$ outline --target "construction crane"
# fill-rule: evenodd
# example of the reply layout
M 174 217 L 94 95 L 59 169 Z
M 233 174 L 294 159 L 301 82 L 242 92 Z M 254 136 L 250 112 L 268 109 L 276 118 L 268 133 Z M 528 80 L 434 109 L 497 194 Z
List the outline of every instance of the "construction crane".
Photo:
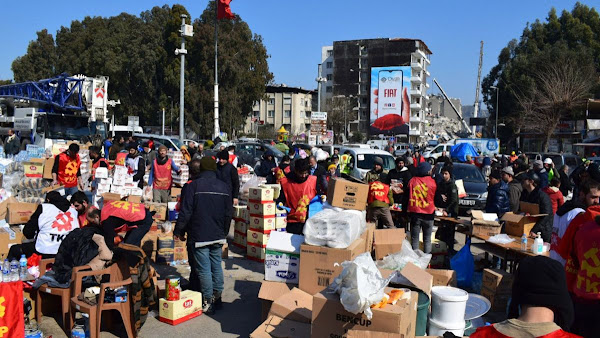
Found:
M 457 115 L 461 121 L 468 133 L 471 133 L 471 130 L 468 124 L 464 119 L 460 112 L 459 112 L 441 86 L 435 78 L 434 77 L 433 81 L 437 86 L 440 90 L 445 99 L 449 102 L 451 107 Z
M 479 101 L 481 82 L 481 77 L 483 58 L 483 51 L 484 41 L 480 41 L 480 50 L 479 61 L 476 91 L 473 117 L 477 119 L 479 108 Z M 475 136 L 476 130 L 476 128 L 473 128 L 473 136 Z

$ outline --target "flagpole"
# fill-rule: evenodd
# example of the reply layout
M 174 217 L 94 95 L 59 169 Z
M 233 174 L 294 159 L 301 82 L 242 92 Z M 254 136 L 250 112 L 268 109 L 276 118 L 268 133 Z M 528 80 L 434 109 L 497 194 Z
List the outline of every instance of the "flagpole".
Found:
M 218 1 L 220 0 L 215 0 L 215 73 L 214 80 L 215 78 L 214 87 L 214 140 L 220 135 L 219 118 L 219 111 L 218 78 Z

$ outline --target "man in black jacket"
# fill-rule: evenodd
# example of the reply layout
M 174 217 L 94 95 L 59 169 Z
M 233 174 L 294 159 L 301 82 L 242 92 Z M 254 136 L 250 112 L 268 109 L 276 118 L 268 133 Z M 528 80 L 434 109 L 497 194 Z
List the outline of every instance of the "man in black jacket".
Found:
M 514 174 L 513 168 L 509 166 L 503 169 L 502 170 L 502 180 L 508 184 L 509 194 L 509 198 L 510 210 L 514 213 L 519 213 L 519 205 L 520 199 L 523 189 L 521 183 L 515 179 Z
M 228 162 L 229 154 L 225 149 L 217 154 L 218 161 L 217 170 L 217 177 L 228 185 L 230 189 L 230 193 L 233 201 L 233 205 L 238 205 L 239 189 L 240 185 L 238 171 L 232 164 Z
M 326 178 L 327 170 L 322 166 L 317 163 L 315 156 L 310 156 L 309 160 L 310 166 L 310 172 L 309 170 L 311 176 L 317 176 L 317 190 L 318 194 L 327 194 L 327 183 Z
M 395 203 L 402 204 L 402 210 L 400 214 L 399 220 L 396 224 L 397 227 L 405 227 L 407 220 L 408 193 L 407 189 L 408 187 L 408 183 L 412 177 L 412 175 L 405 163 L 404 157 L 399 157 L 395 159 L 396 167 L 388 172 L 388 177 L 390 180 L 391 188 L 394 194 L 393 197 Z
M 232 197 L 229 186 L 225 183 L 217 179 L 215 161 L 208 156 L 200 160 L 200 166 L 194 165 L 190 167 L 190 175 L 197 178 L 191 181 L 182 196 L 181 201 L 180 211 L 174 231 L 174 235 L 184 241 L 186 233 L 188 237 L 187 244 L 194 253 L 194 262 L 201 286 L 203 298 L 203 311 L 210 315 L 221 306 L 221 295 L 224 288 L 223 273 L 221 263 L 222 245 L 226 243 L 226 239 L 233 213 Z
M 521 197 L 521 201 L 536 204 L 538 204 L 540 214 L 546 214 L 547 216 L 540 217 L 535 225 L 528 236 L 535 238 L 539 231 L 544 242 L 550 242 L 551 238 L 554 216 L 551 201 L 548 195 L 540 190 L 541 178 L 533 171 L 529 171 L 522 181 L 523 191 Z
M 271 184 L 275 182 L 275 172 L 277 165 L 274 158 L 274 154 L 271 150 L 267 150 L 263 155 L 261 160 L 257 164 L 255 168 L 255 174 L 260 177 L 264 177 L 267 179 L 267 183 Z
M 435 164 L 441 163 L 445 163 L 447 164 L 452 163 L 451 159 L 448 157 L 446 151 L 443 151 L 441 155 L 435 160 Z
M 440 175 L 441 173 L 442 179 L 437 182 L 437 187 L 434 199 L 434 203 L 437 208 L 441 208 L 447 214 L 443 216 L 458 217 L 458 189 L 452 177 L 451 170 L 446 166 L 441 169 Z

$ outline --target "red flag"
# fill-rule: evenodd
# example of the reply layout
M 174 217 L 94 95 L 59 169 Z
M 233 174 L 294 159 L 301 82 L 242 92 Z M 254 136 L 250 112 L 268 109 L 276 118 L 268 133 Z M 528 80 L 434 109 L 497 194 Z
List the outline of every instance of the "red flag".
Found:
M 21 338 L 25 337 L 24 328 L 23 289 L 23 283 L 20 281 L 16 282 L 4 283 L 0 284 L 0 337 L 6 337 Z
M 216 0 L 217 2 L 217 19 L 234 19 L 235 15 L 231 12 L 230 5 L 231 0 Z

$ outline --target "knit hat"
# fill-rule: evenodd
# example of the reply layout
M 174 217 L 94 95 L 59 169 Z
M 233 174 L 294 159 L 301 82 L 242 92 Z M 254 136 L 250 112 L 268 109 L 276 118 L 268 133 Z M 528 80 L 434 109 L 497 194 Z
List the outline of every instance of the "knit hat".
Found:
M 132 142 L 130 143 L 128 143 L 126 147 L 127 150 L 134 149 L 136 149 L 137 151 L 138 147 L 137 144 L 136 144 Z
M 554 313 L 554 322 L 565 330 L 569 330 L 574 318 L 574 313 L 573 304 L 567 290 L 565 270 L 560 263 L 548 257 L 542 256 L 533 256 L 522 259 L 515 274 L 512 292 L 512 300 L 509 309 L 508 318 L 519 318 L 519 308 L 525 305 L 545 307 L 552 309 Z
M 501 180 L 501 172 L 497 171 L 498 170 L 494 170 L 490 173 L 489 178 L 493 178 L 497 180 Z
M 426 161 L 419 163 L 419 164 L 417 168 L 417 175 L 420 176 L 427 176 L 430 171 L 431 171 L 432 167 L 430 163 Z
M 337 168 L 338 167 L 334 164 L 330 164 L 328 167 L 328 171 L 329 170 Z
M 508 166 L 509 167 L 506 167 L 502 169 L 502 173 L 505 173 L 514 177 L 514 172 L 512 167 Z
M 535 160 L 533 163 L 533 167 L 539 169 L 543 167 L 543 162 L 540 160 Z
M 383 167 L 383 159 L 381 157 L 377 156 L 376 158 L 375 156 L 374 163 L 374 164 L 379 165 Z
M 220 151 L 217 155 L 217 159 L 228 160 L 229 158 L 229 154 L 227 150 L 222 150 L 224 151 Z
M 200 160 L 201 162 L 200 166 L 201 170 L 202 171 L 216 171 L 217 167 L 216 162 L 210 157 L 204 157 Z

